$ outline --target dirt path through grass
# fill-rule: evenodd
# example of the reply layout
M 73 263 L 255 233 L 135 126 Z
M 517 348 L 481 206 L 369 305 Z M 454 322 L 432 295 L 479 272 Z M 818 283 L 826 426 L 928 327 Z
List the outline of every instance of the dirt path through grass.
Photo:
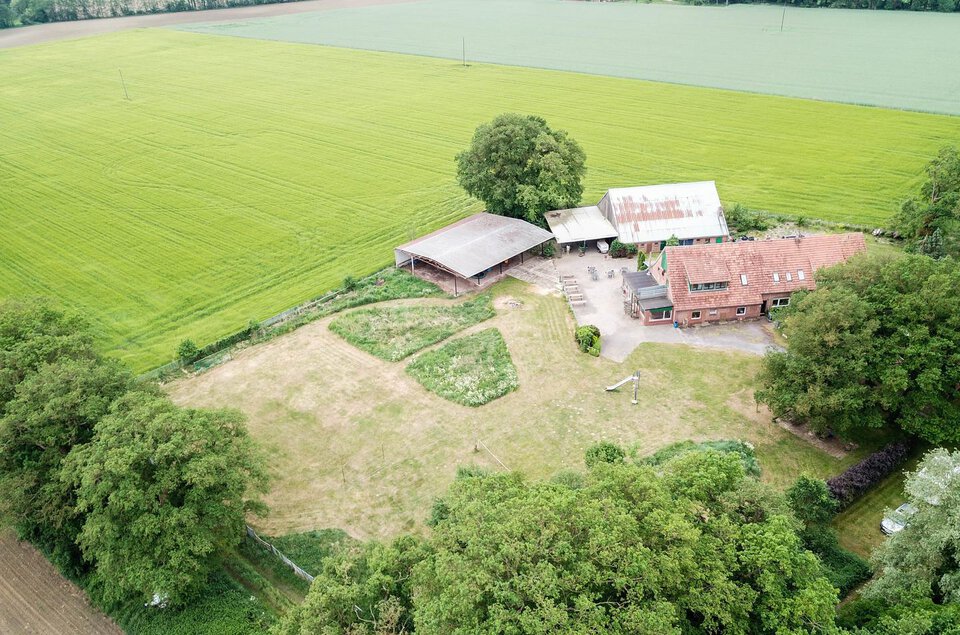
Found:
M 122 635 L 122 631 L 108 618 L 90 605 L 83 591 L 61 576 L 45 558 L 30 545 L 18 541 L 10 530 L 2 529 L 0 533 L 0 633 L 15 635 L 27 633 L 41 633 L 45 635 Z

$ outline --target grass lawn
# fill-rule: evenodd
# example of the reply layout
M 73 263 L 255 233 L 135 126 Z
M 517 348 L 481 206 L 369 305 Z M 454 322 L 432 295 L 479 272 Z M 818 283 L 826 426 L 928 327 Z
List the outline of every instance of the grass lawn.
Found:
M 481 406 L 516 389 L 518 385 L 517 372 L 502 336 L 497 329 L 488 329 L 475 334 L 456 339 L 435 350 L 422 354 L 407 366 L 407 372 L 430 391 L 453 402 L 468 406 Z
M 418 306 L 375 308 L 354 311 L 337 317 L 329 325 L 330 329 L 358 348 L 387 361 L 399 361 L 415 352 L 441 341 L 468 327 L 493 317 L 495 313 L 489 295 L 484 294 L 452 306 Z
M 948 13 L 791 8 L 785 14 L 780 6 L 741 5 L 723 6 L 688 6 L 665 3 L 607 2 L 563 2 L 555 0 L 423 0 L 415 2 L 178 27 L 199 32 L 435 56 L 461 61 L 464 50 L 468 61 L 538 67 L 852 103 L 960 114 L 960 79 L 942 75 L 935 82 L 916 69 L 927 59 L 960 59 L 960 15 Z
M 573 320 L 563 298 L 538 294 L 524 283 L 509 279 L 492 287 L 497 315 L 485 324 L 501 332 L 519 376 L 518 389 L 477 409 L 457 404 L 426 390 L 400 366 L 363 353 L 328 330 L 329 317 L 264 344 L 240 352 L 234 360 L 203 375 L 174 383 L 169 388 L 178 404 L 239 408 L 248 415 L 251 433 L 268 450 L 277 478 L 267 500 L 273 512 L 259 525 L 269 535 L 331 527 L 340 528 L 357 538 L 384 537 L 422 529 L 432 501 L 451 483 L 458 466 L 474 464 L 500 471 L 500 462 L 533 478 L 548 478 L 563 470 L 582 470 L 584 449 L 601 439 L 635 447 L 641 457 L 675 441 L 737 438 L 754 443 L 766 481 L 784 488 L 802 471 L 827 478 L 861 458 L 858 453 L 839 461 L 770 422 L 769 414 L 753 405 L 752 386 L 761 359 L 757 356 L 674 345 L 643 344 L 622 364 L 579 353 L 573 340 Z M 638 407 L 631 404 L 632 391 L 605 392 L 604 388 L 637 368 L 646 368 Z M 430 300 L 434 303 L 454 304 L 453 300 Z
M 903 490 L 905 478 L 904 473 L 915 470 L 920 458 L 916 457 L 909 461 L 899 470 L 887 478 L 856 501 L 834 519 L 833 524 L 839 534 L 841 546 L 867 558 L 872 550 L 882 543 L 886 537 L 880 530 L 880 523 L 886 509 L 894 509 L 907 500 Z
M 0 297 L 35 294 L 51 295 L 84 311 L 99 326 L 108 349 L 141 371 L 171 360 L 178 342 L 187 337 L 202 345 L 338 286 L 346 275 L 360 276 L 389 264 L 395 244 L 482 209 L 455 185 L 453 156 L 467 144 L 476 126 L 504 111 L 537 113 L 581 142 L 589 159 L 584 201 L 595 202 L 608 186 L 715 179 L 723 200 L 783 213 L 879 224 L 919 181 L 923 165 L 943 143 L 960 141 L 960 118 L 843 105 L 544 70 L 476 64 L 466 68 L 448 60 L 158 30 L 131 32 L 0 51 L 0 164 Z M 121 69 L 131 99 L 125 100 L 117 68 Z

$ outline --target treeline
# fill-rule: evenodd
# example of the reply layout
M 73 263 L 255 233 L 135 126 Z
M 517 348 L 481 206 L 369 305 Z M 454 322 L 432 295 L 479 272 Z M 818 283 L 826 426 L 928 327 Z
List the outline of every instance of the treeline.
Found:
M 248 436 L 242 415 L 234 411 L 188 409 L 177 406 L 155 386 L 138 383 L 121 363 L 99 355 L 90 325 L 81 317 L 44 301 L 0 303 L 0 525 L 8 524 L 42 550 L 62 571 L 82 584 L 102 607 L 131 600 L 178 606 L 190 602 L 200 594 L 225 553 L 243 539 L 246 515 L 266 511 L 258 496 L 267 488 L 264 458 Z
M 0 0 L 0 28 L 41 23 L 66 21 L 198 10 L 280 3 L 294 0 Z
M 795 7 L 882 10 L 901 10 L 924 11 L 953 12 L 960 10 L 960 0 L 785 0 L 786 5 Z M 685 4 L 702 5 L 729 4 L 776 4 L 781 5 L 785 2 L 772 3 L 766 0 L 735 0 L 719 2 L 715 0 L 682 0 Z

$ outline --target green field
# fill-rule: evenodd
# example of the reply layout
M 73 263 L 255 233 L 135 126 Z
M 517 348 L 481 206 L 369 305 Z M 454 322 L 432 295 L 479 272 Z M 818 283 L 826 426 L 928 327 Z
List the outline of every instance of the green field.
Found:
M 960 59 L 960 14 L 799 8 L 760 5 L 688 6 L 667 3 L 605 2 L 574 2 L 554 0 L 424 0 L 413 2 L 180 27 L 199 32 L 425 55 L 460 60 L 465 51 L 468 61 L 536 67 L 896 108 L 960 114 L 960 75 L 925 65 L 936 60 Z
M 755 95 L 587 75 L 489 65 L 462 66 L 445 60 L 150 29 L 0 52 L 0 226 L 0 297 L 43 293 L 84 309 L 100 326 L 111 351 L 141 370 L 170 360 L 177 343 L 187 336 L 202 344 L 337 286 L 345 276 L 369 273 L 391 262 L 393 245 L 482 208 L 464 196 L 455 183 L 453 156 L 468 143 L 476 125 L 505 110 L 538 113 L 579 139 L 589 157 L 585 201 L 595 201 L 606 187 L 714 178 L 724 200 L 791 214 L 880 224 L 919 180 L 923 165 L 943 143 L 960 141 L 960 118 Z M 130 99 L 125 99 L 117 69 L 123 72 Z

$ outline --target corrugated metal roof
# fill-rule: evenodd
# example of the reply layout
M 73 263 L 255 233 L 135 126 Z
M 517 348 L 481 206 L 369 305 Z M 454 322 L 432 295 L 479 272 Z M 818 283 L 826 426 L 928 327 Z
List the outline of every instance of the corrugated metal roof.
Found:
M 604 239 L 615 238 L 618 234 L 617 230 L 603 215 L 597 205 L 568 209 L 551 211 L 546 213 L 546 220 L 558 243 L 562 244 Z
M 408 261 L 413 256 L 433 261 L 465 278 L 472 277 L 525 251 L 533 248 L 553 238 L 551 233 L 523 220 L 485 213 L 479 213 L 395 248 L 395 258 L 398 266 Z
M 707 238 L 725 236 L 729 233 L 714 181 L 656 185 L 626 188 L 609 189 L 597 206 L 616 228 L 621 242 L 636 243 L 664 241 L 675 235 L 679 239 Z

